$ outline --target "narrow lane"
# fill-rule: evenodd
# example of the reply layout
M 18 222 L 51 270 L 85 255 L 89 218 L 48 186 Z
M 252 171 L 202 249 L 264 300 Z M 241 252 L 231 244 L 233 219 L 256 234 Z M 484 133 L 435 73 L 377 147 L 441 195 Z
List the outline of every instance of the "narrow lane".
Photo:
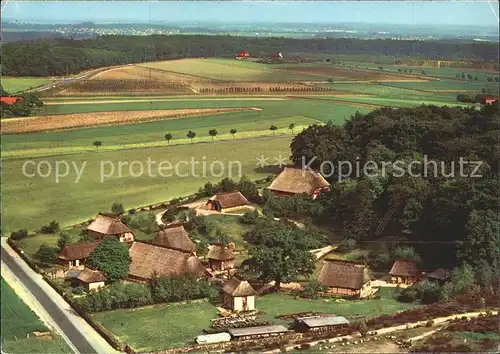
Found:
M 31 276 L 26 273 L 16 261 L 5 249 L 2 243 L 1 256 L 2 260 L 11 271 L 31 293 L 45 310 L 59 326 L 67 337 L 80 353 L 85 354 L 98 353 L 87 340 L 84 336 L 69 319 L 62 309 L 58 306 L 40 286 L 33 280 Z

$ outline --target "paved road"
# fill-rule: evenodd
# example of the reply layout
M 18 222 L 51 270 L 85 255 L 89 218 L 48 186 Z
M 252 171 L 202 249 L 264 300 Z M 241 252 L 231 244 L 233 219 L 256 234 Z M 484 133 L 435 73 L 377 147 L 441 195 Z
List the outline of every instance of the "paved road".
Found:
M 83 354 L 92 353 L 106 354 L 117 353 L 90 325 L 73 310 L 61 296 L 44 281 L 42 277 L 31 269 L 10 247 L 6 242 L 4 237 L 2 239 L 1 254 L 2 262 L 18 279 L 56 323 L 62 331 L 64 335 L 78 352 Z

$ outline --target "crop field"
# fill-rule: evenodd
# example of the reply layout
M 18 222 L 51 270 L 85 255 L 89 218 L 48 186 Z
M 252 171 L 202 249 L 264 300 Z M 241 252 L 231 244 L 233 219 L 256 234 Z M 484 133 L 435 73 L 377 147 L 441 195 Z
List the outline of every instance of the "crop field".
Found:
M 460 68 L 451 68 L 443 67 L 439 68 L 434 66 L 413 66 L 405 65 L 385 64 L 381 64 L 365 61 L 367 62 L 355 61 L 342 61 L 342 64 L 353 67 L 378 70 L 381 65 L 383 70 L 392 73 L 399 73 L 398 69 L 400 69 L 403 74 L 422 76 L 422 71 L 424 71 L 426 76 L 452 79 L 456 79 L 458 74 L 461 78 L 462 73 L 471 75 L 475 82 L 475 76 L 479 79 L 477 80 L 485 83 L 488 77 L 493 78 L 499 74 L 489 70 L 483 70 Z M 405 69 L 407 73 L 404 72 Z
M 1 77 L 0 81 L 2 86 L 4 90 L 10 93 L 15 93 L 38 87 L 53 82 L 53 80 L 49 78 L 27 77 Z
M 190 129 L 196 133 L 195 142 L 212 142 L 208 133 L 209 129 L 217 129 L 218 134 L 214 141 L 273 136 L 269 128 L 273 124 L 279 129 L 275 132 L 276 136 L 291 136 L 311 124 L 319 124 L 330 121 L 340 124 L 356 112 L 366 113 L 372 109 L 365 107 L 358 107 L 356 103 L 345 104 L 327 100 L 285 99 L 275 99 L 273 100 L 200 100 L 155 102 L 155 108 L 187 109 L 183 107 L 212 107 L 207 109 L 230 109 L 234 106 L 242 111 L 237 112 L 179 119 L 169 119 L 144 123 L 81 129 L 66 131 L 8 135 L 3 135 L 3 159 L 37 156 L 86 152 L 95 153 L 94 140 L 100 140 L 103 144 L 98 151 L 116 150 L 124 148 L 136 148 L 160 146 L 167 146 L 164 136 L 167 132 L 173 135 L 170 145 L 185 144 L 191 143 L 186 134 Z M 58 110 L 64 108 L 80 109 L 75 111 L 96 110 L 103 106 L 111 112 L 117 109 L 133 110 L 146 109 L 149 103 L 131 102 L 124 104 L 117 103 L 107 104 L 83 104 L 52 106 L 46 108 Z M 291 122 L 297 126 L 293 132 L 288 128 Z M 229 133 L 232 128 L 238 132 L 233 136 Z M 262 110 L 253 110 L 252 107 L 257 107 Z M 157 112 L 151 109 L 150 114 Z M 11 120 L 5 120 L 4 124 Z
M 414 100 L 405 98 L 401 99 L 380 97 L 355 97 L 351 96 L 341 97 L 331 97 L 319 96 L 318 99 L 340 102 L 347 104 L 351 103 L 354 104 L 358 103 L 360 104 L 378 106 L 400 108 L 407 108 L 422 105 L 450 106 L 467 107 L 477 107 L 477 105 L 448 100 L 438 100 L 434 97 L 425 98 L 421 98 Z
M 36 337 L 32 335 L 27 339 L 27 335 L 35 331 L 48 331 L 47 327 L 42 323 L 36 315 L 16 294 L 2 276 L 1 281 L 1 298 L 2 308 L 1 315 L 2 331 L 1 335 L 2 339 L 2 349 L 9 353 L 17 353 L 21 354 L 30 353 L 73 353 L 68 346 L 59 336 L 46 338 Z
M 386 73 L 379 71 L 372 70 L 350 69 L 340 67 L 329 64 L 319 65 L 303 66 L 297 65 L 297 67 L 289 66 L 283 70 L 304 74 L 320 75 L 329 78 L 337 78 L 346 80 L 367 81 L 421 81 L 425 81 L 411 76 L 399 75 L 392 73 Z
M 149 67 L 183 74 L 196 76 L 202 78 L 230 82 L 280 82 L 303 81 L 326 80 L 327 77 L 323 77 L 313 74 L 304 74 L 280 69 L 276 66 L 256 63 L 249 61 L 244 62 L 233 59 L 184 59 L 180 60 L 166 61 L 140 64 L 143 67 Z
M 72 85 L 68 88 L 58 92 L 57 95 L 62 95 L 66 96 L 71 95 L 75 96 L 84 95 L 102 96 L 111 94 L 130 95 L 149 95 L 155 93 L 173 95 L 184 95 L 194 93 L 187 86 L 181 83 L 161 81 L 156 79 L 132 80 L 114 79 L 116 80 L 82 80 Z
M 183 119 L 188 117 L 208 115 L 251 110 L 256 111 L 261 110 L 252 106 L 245 108 L 226 108 L 186 109 L 161 110 L 139 111 L 125 111 L 127 112 L 114 111 L 60 115 L 19 118 L 8 119 L 2 122 L 2 132 L 5 134 L 13 134 L 38 132 L 60 130 L 68 130 L 109 125 L 120 125 L 129 123 L 137 123 L 154 120 L 175 119 Z

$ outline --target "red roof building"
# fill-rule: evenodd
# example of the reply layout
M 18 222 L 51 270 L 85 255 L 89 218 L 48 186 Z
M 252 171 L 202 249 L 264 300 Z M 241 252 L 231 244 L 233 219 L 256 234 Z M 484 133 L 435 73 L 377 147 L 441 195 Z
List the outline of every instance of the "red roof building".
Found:
M 496 101 L 498 101 L 498 97 L 489 96 L 485 96 L 487 97 L 484 97 L 484 99 L 482 103 L 485 104 L 492 104 Z
M 23 97 L 18 97 L 12 96 L 10 97 L 0 97 L 0 102 L 4 103 L 8 105 L 10 105 L 14 104 L 19 101 L 23 101 Z
M 240 60 L 243 59 L 247 59 L 249 56 L 249 52 L 245 50 L 243 50 L 239 51 L 236 55 L 236 59 Z

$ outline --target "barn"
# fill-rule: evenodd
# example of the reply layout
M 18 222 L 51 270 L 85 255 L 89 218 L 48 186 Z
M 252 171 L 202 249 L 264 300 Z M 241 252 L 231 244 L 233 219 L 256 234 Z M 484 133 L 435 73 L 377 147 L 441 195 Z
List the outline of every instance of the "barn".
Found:
M 230 192 L 218 193 L 209 199 L 206 204 L 207 209 L 212 210 L 223 212 L 228 212 L 235 209 L 246 206 L 250 204 L 249 202 L 241 192 L 237 191 L 238 192 Z
M 236 55 L 236 59 L 240 60 L 243 59 L 248 59 L 249 57 L 249 52 L 245 50 L 242 50 L 238 51 Z
M 392 283 L 409 285 L 418 282 L 419 278 L 419 273 L 416 262 L 412 260 L 405 259 L 395 260 L 389 274 L 391 277 L 391 281 Z
M 221 271 L 234 268 L 235 255 L 233 250 L 220 243 L 214 243 L 209 247 L 209 251 L 207 255 L 209 261 L 209 265 L 212 270 Z
M 308 194 L 315 200 L 321 193 L 330 189 L 330 185 L 321 174 L 311 169 L 305 168 L 303 169 L 299 167 L 285 167 L 281 173 L 276 177 L 268 188 L 274 195 L 279 197 L 284 196 L 291 196 L 299 194 Z
M 179 251 L 189 253 L 196 253 L 196 246 L 183 226 L 183 223 L 179 222 L 175 222 L 161 227 L 157 234 L 152 243 L 157 246 L 168 248 Z
M 96 217 L 86 228 L 88 235 L 96 239 L 101 240 L 105 237 L 113 236 L 117 238 L 122 242 L 134 242 L 134 236 L 131 229 L 122 222 L 119 217 L 113 217 L 101 214 L 98 214 Z
M 98 242 L 84 243 L 69 245 L 64 247 L 59 254 L 58 259 L 58 263 L 62 265 L 68 266 L 70 268 L 77 267 L 84 268 L 84 263 L 89 256 L 94 250 L 100 242 L 99 240 Z
M 337 296 L 354 297 L 360 299 L 368 297 L 372 294 L 371 281 L 371 277 L 368 268 L 363 264 L 355 262 L 340 260 L 334 260 L 326 259 L 318 277 L 318 282 L 329 287 L 325 295 Z

